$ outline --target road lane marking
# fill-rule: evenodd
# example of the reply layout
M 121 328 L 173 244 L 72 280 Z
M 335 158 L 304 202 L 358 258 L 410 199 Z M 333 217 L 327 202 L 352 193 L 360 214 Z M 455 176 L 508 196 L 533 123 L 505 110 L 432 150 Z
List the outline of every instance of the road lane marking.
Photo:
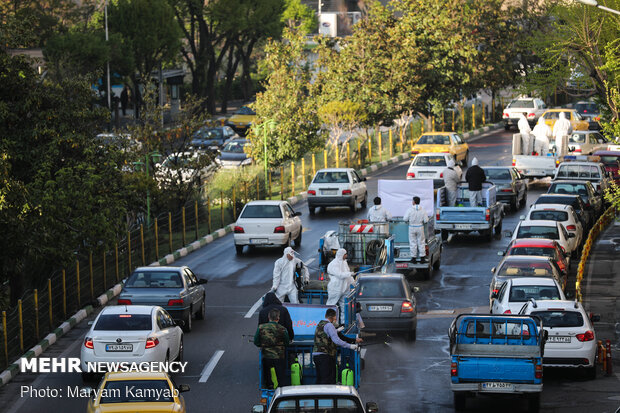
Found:
M 315 261 L 316 258 L 312 257 L 314 258 L 311 258 L 305 261 L 303 261 L 305 265 L 309 266 L 311 264 Z
M 244 318 L 251 318 L 262 303 L 263 301 L 263 297 L 261 296 L 248 311 L 245 315 Z
M 360 351 L 360 356 L 363 360 L 365 357 L 365 353 L 366 355 L 367 350 L 366 348 L 362 348 Z
M 200 376 L 199 383 L 205 383 L 209 377 L 212 373 L 220 359 L 224 355 L 224 350 L 217 350 L 210 360 L 205 366 L 202 371 Z

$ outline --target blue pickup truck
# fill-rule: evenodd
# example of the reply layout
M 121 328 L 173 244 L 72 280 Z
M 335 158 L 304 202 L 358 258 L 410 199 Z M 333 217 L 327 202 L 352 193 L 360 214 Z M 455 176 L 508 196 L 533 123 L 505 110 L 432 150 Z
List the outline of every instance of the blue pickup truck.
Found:
M 446 187 L 439 188 L 436 200 L 436 219 L 435 228 L 441 231 L 442 240 L 447 240 L 450 233 L 468 233 L 476 231 L 490 241 L 492 240 L 494 234 L 501 235 L 504 210 L 504 205 L 496 200 L 496 187 L 491 183 L 484 183 L 482 190 L 482 206 L 472 207 L 469 204 L 469 192 L 467 183 L 460 183 L 457 189 L 457 195 L 456 206 L 452 207 L 447 206 Z
M 461 314 L 453 321 L 449 331 L 451 366 L 451 387 L 454 394 L 454 406 L 456 411 L 465 410 L 466 396 L 481 394 L 511 394 L 524 395 L 528 399 L 529 412 L 539 412 L 540 396 L 543 386 L 543 354 L 546 335 L 539 317 L 534 316 Z

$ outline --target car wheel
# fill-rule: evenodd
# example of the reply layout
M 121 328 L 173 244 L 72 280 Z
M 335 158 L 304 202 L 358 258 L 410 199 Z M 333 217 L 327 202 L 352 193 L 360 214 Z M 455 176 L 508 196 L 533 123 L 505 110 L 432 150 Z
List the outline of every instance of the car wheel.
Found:
M 357 202 L 354 198 L 352 205 L 350 205 L 350 208 L 351 212 L 355 213 L 357 210 Z
M 467 151 L 463 160 L 462 161 L 462 165 L 463 167 L 467 167 L 469 158 L 469 152 Z
M 190 307 L 189 315 L 184 319 L 184 323 L 183 330 L 184 331 L 188 333 L 191 332 L 192 328 L 192 310 Z
M 527 191 L 528 190 L 524 191 L 524 194 L 520 203 L 520 208 L 524 208 L 527 204 Z
M 236 253 L 237 255 L 241 255 L 243 254 L 243 250 L 244 246 L 242 245 L 235 245 Z
M 295 246 L 298 248 L 301 246 L 302 237 L 303 227 L 300 227 L 299 234 L 297 238 L 294 241 Z
M 447 241 L 448 237 L 449 237 L 449 232 L 447 230 L 443 229 L 441 231 L 441 237 L 442 241 Z
M 510 204 L 511 211 L 516 211 L 518 208 L 520 204 L 518 201 L 518 197 L 516 194 L 515 197 L 511 199 Z
M 491 223 L 491 227 L 487 230 L 482 230 L 481 233 L 482 237 L 487 241 L 492 241 L 494 236 L 493 231 L 493 223 Z
M 310 206 L 309 207 L 309 214 L 311 215 L 315 215 L 316 211 L 316 207 Z
M 362 209 L 366 209 L 367 207 L 367 198 L 368 196 L 367 191 L 364 196 L 364 198 L 361 204 L 362 208 Z
M 454 409 L 457 411 L 461 411 L 465 410 L 466 404 L 466 394 L 463 392 L 454 392 L 453 398 L 454 402 Z
M 286 242 L 282 245 L 282 249 L 284 249 L 291 246 L 291 240 L 290 235 L 289 233 L 289 237 L 288 237 Z
M 540 393 L 535 393 L 531 395 L 530 394 L 528 401 L 528 411 L 534 413 L 538 413 L 540 409 Z
M 204 296 L 203 297 L 202 303 L 200 309 L 196 314 L 196 318 L 199 320 L 204 320 L 205 318 L 206 303 L 205 302 L 206 300 Z
M 495 235 L 497 238 L 501 238 L 502 232 L 502 224 L 503 220 L 500 220 L 500 221 L 496 227 L 495 227 L 494 231 Z
M 184 349 L 183 338 L 181 338 L 179 346 L 179 350 L 178 355 L 176 361 L 181 362 L 183 361 L 183 355 Z
M 433 268 L 434 270 L 438 270 L 440 269 L 441 261 L 441 246 L 440 248 L 439 257 L 437 258 L 433 264 Z
M 510 130 L 510 125 L 504 125 L 504 127 L 506 131 Z

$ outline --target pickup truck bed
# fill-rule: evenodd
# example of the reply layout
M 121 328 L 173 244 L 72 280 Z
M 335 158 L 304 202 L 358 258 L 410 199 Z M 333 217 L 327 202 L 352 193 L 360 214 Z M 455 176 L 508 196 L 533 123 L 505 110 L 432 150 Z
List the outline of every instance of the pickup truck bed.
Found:
M 434 220 L 432 217 L 424 227 L 427 248 L 426 253 L 427 263 L 421 263 L 411 262 L 411 255 L 409 243 L 408 228 L 408 223 L 400 219 L 393 219 L 390 223 L 390 232 L 394 238 L 394 258 L 397 271 L 411 271 L 413 270 L 422 271 L 425 278 L 430 279 L 433 269 L 438 269 L 440 265 L 442 249 L 442 245 L 440 237 L 434 233 Z

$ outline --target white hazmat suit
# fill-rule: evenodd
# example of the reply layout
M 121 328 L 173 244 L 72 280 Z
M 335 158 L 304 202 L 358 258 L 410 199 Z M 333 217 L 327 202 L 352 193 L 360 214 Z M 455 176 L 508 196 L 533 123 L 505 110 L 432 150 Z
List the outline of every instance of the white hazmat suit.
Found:
M 391 218 L 391 214 L 384 208 L 380 205 L 373 205 L 369 210 L 367 217 L 368 221 L 373 222 L 388 222 Z
M 337 250 L 336 257 L 328 264 L 327 271 L 329 278 L 327 289 L 328 294 L 327 305 L 333 305 L 338 304 L 340 309 L 340 319 L 342 323 L 344 319 L 344 299 L 351 286 L 355 281 L 353 277 L 354 273 L 350 269 L 344 257 L 348 252 L 343 248 Z
M 410 252 L 412 260 L 417 257 L 418 259 L 426 257 L 425 245 L 426 246 L 424 231 L 424 224 L 428 222 L 428 215 L 421 205 L 412 205 L 406 212 L 403 218 L 409 225 L 409 236 Z
M 450 159 L 447 164 L 447 168 L 443 170 L 443 176 L 444 184 L 446 189 L 447 205 L 451 207 L 456 205 L 458 185 L 460 181 L 462 173 L 460 169 L 456 169 L 454 160 Z
M 530 134 L 531 136 L 531 129 L 528 121 L 524 114 L 520 113 L 518 116 L 519 120 L 517 126 L 521 135 L 523 148 L 522 153 L 526 155 L 530 155 L 533 150 L 532 140 Z
M 552 131 L 550 127 L 546 124 L 545 119 L 541 116 L 538 121 L 537 125 L 533 128 L 533 134 L 535 138 L 535 151 L 542 156 L 546 156 L 549 150 L 549 144 L 552 137 Z
M 565 112 L 560 112 L 558 120 L 554 124 L 552 135 L 556 142 L 560 142 L 559 138 L 563 136 L 567 136 L 571 134 L 573 130 L 572 125 L 566 117 Z
M 284 255 L 276 261 L 274 265 L 273 276 L 273 281 L 271 291 L 274 291 L 278 299 L 282 302 L 284 302 L 284 297 L 288 296 L 290 302 L 295 304 L 299 303 L 298 298 L 298 291 L 295 282 L 295 271 L 297 264 L 301 263 L 301 259 L 294 257 L 294 251 L 290 246 L 284 249 Z M 304 278 L 306 278 L 306 274 L 304 274 Z

